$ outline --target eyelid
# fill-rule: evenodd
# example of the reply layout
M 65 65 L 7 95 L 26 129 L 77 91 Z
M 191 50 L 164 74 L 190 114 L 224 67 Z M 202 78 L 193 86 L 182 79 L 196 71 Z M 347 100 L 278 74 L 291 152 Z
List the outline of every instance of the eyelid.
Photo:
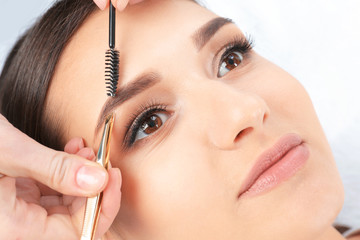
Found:
M 141 149 L 151 144 L 152 144 L 151 149 L 152 149 L 160 143 L 157 141 L 162 141 L 165 137 L 171 133 L 174 127 L 176 120 L 176 112 L 171 111 L 167 110 L 166 114 L 168 115 L 168 119 L 164 123 L 157 131 L 147 137 L 134 142 L 130 147 L 128 147 L 124 145 L 123 148 L 123 152 L 134 151 L 138 151 L 136 150 Z
M 236 35 L 229 41 L 228 41 L 219 48 L 215 53 L 214 57 L 212 61 L 212 69 L 217 69 L 216 72 L 218 69 L 219 63 L 226 52 L 231 49 L 237 45 L 241 45 L 245 47 L 246 49 L 251 50 L 253 47 L 253 38 L 250 36 Z M 219 58 L 220 53 L 222 53 L 220 57 Z
M 131 117 L 126 126 L 126 132 L 123 138 L 123 142 L 124 148 L 130 148 L 134 143 L 133 138 L 135 137 L 139 127 L 140 121 L 142 121 L 146 116 L 147 115 L 158 112 L 166 112 L 167 110 L 167 105 L 162 104 L 157 102 L 153 100 L 150 100 L 150 101 L 140 105 L 138 108 L 138 110 L 133 113 L 133 117 Z
M 134 142 L 140 141 L 142 139 L 149 137 L 154 134 L 161 129 L 168 119 L 169 118 L 169 114 L 167 112 L 163 111 L 158 111 L 148 114 L 147 112 L 145 118 L 143 117 L 140 121 L 139 119 L 139 123 L 141 123 L 140 127 L 137 127 L 136 130 Z M 143 130 L 143 125 L 151 116 L 155 116 L 159 118 L 161 123 L 161 124 L 154 132 L 150 133 L 146 133 L 144 129 Z M 148 125 L 147 125 L 148 127 L 150 126 Z

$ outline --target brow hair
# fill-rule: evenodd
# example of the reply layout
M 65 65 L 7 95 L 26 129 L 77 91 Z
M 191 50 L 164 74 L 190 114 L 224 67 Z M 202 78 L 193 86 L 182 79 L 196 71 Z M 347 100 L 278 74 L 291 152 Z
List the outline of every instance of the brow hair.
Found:
M 212 38 L 219 29 L 225 25 L 233 22 L 232 20 L 228 18 L 218 17 L 213 19 L 200 28 L 192 37 L 195 44 L 198 50 L 201 50 L 204 45 Z
M 96 136 L 101 127 L 105 119 L 114 109 L 128 100 L 134 97 L 159 82 L 161 78 L 160 74 L 153 72 L 149 72 L 139 76 L 134 80 L 129 83 L 129 84 L 122 87 L 118 90 L 116 96 L 112 98 L 108 98 L 103 107 L 99 116 L 98 122 L 95 131 Z

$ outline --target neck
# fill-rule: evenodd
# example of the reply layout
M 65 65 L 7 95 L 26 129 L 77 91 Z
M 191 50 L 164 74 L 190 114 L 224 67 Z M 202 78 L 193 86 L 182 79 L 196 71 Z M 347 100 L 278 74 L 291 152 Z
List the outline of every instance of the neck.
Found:
M 332 226 L 331 226 L 318 238 L 315 239 L 317 240 L 345 240 L 345 238 Z

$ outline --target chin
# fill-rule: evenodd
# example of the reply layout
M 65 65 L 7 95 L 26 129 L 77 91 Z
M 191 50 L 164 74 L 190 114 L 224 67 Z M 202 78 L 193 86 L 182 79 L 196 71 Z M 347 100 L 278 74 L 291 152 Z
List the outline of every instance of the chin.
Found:
M 314 152 L 304 172 L 304 180 L 299 187 L 300 193 L 297 200 L 294 200 L 290 207 L 295 209 L 293 217 L 298 219 L 296 222 L 298 229 L 303 229 L 304 234 L 304 238 L 298 238 L 301 239 L 315 239 L 321 236 L 325 231 L 331 227 L 342 208 L 344 201 L 344 188 L 340 176 L 338 172 L 331 151 L 323 155 L 317 154 Z

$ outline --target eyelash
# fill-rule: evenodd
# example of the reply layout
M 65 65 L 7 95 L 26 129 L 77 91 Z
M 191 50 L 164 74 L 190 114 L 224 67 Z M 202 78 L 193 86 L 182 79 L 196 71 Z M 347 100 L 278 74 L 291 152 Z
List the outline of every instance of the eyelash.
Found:
M 153 114 L 159 112 L 166 112 L 167 110 L 167 106 L 163 104 L 161 104 L 155 101 L 150 101 L 146 103 L 141 105 L 140 106 L 136 112 L 136 113 L 132 114 L 132 118 L 131 118 L 126 126 L 126 133 L 124 141 L 124 144 L 125 148 L 129 148 L 134 144 L 137 133 L 139 130 L 144 120 L 149 117 Z
M 223 46 L 220 49 L 217 54 L 222 51 L 224 51 L 220 58 L 219 62 L 217 66 L 217 70 L 219 70 L 220 67 L 222 62 L 225 58 L 227 56 L 232 52 L 237 51 L 241 53 L 241 54 L 246 56 L 253 48 L 254 46 L 254 42 L 252 36 L 240 37 L 236 36 L 238 37 L 233 38 L 233 40 L 227 43 Z
M 167 112 L 167 106 L 163 104 L 157 102 L 153 100 L 149 101 L 144 104 L 140 105 L 138 109 L 132 116 L 129 120 L 126 126 L 126 133 L 124 139 L 124 145 L 125 149 L 130 149 L 134 145 L 136 136 L 144 120 L 152 115 L 152 114 L 160 112 Z M 221 63 L 227 55 L 234 51 L 239 51 L 241 54 L 245 55 L 250 52 L 253 48 L 253 42 L 251 37 L 235 37 L 234 39 L 223 46 L 220 49 L 216 54 L 217 55 L 222 51 L 224 51 L 219 61 L 218 70 L 221 65 Z

